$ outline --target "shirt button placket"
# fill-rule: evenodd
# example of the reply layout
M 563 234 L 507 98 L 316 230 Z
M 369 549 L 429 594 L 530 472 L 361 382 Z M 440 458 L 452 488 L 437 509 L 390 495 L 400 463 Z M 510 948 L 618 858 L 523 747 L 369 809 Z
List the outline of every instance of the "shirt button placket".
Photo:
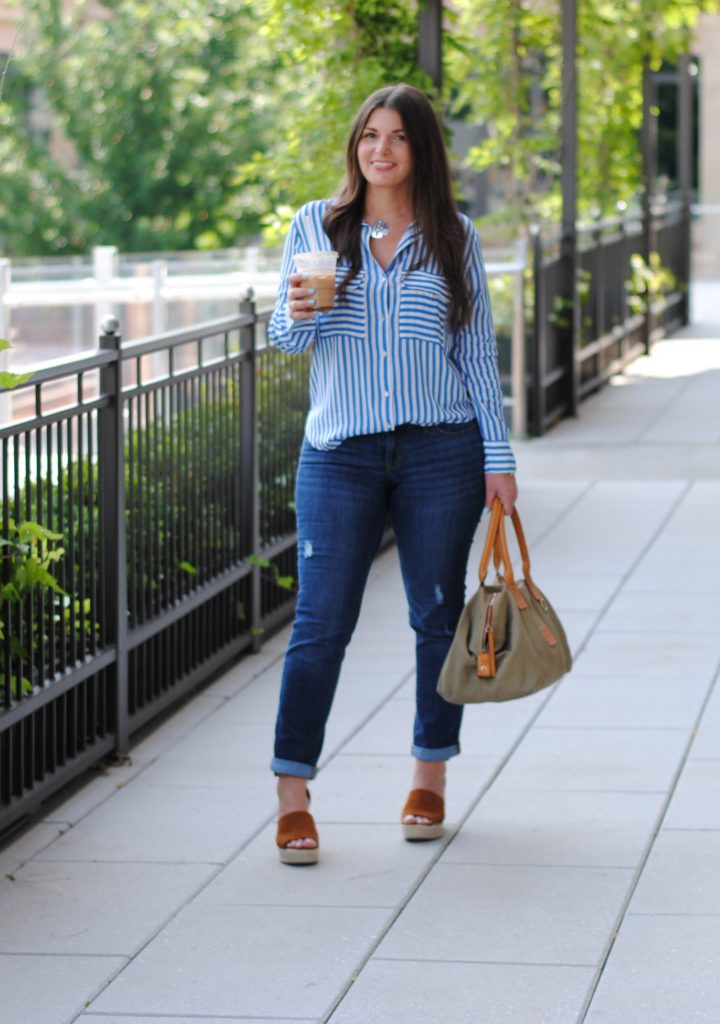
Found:
M 392 368 L 388 353 L 391 340 L 390 335 L 392 324 L 392 318 L 390 314 L 390 309 L 392 293 L 392 282 L 386 275 L 383 299 L 383 349 L 386 387 L 385 394 L 386 421 L 388 430 L 394 427 L 394 411 L 392 407 Z

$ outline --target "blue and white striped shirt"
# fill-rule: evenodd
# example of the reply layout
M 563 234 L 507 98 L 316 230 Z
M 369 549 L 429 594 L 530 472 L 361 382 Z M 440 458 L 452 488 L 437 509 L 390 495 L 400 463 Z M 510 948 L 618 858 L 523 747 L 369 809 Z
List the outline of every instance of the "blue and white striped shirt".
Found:
M 314 343 L 310 380 L 310 409 L 306 424 L 306 438 L 313 447 L 323 450 L 334 448 L 349 436 L 389 431 L 406 422 L 421 425 L 468 422 L 477 417 L 484 443 L 486 472 L 515 472 L 515 460 L 508 440 L 497 361 L 497 350 L 485 271 L 478 235 L 469 218 L 462 217 L 467 234 L 466 265 L 474 305 L 468 325 L 455 332 L 448 327 L 449 291 L 435 259 L 427 259 L 418 270 L 409 269 L 425 256 L 424 242 L 413 224 L 407 229 L 386 272 L 370 253 L 369 225 L 362 224 L 362 260 L 360 274 L 348 285 L 344 300 L 332 310 L 302 321 L 291 320 L 287 307 L 288 275 L 294 271 L 293 256 L 298 252 L 333 248 L 321 225 L 328 201 L 314 201 L 302 207 L 294 217 L 284 251 L 278 300 L 268 330 L 270 341 L 285 352 L 298 353 Z M 340 261 L 337 274 L 338 283 L 347 275 L 349 263 Z

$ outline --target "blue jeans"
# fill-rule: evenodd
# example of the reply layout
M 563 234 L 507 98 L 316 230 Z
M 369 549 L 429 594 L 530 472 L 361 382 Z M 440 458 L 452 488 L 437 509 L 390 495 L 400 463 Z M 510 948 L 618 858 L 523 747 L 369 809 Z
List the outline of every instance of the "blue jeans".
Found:
M 277 774 L 314 778 L 344 654 L 356 624 L 367 577 L 389 513 L 392 519 L 412 627 L 416 634 L 416 711 L 412 754 L 420 760 L 442 761 L 458 753 L 462 707 L 450 704 L 436 693 L 437 680 L 464 603 L 464 581 L 469 550 L 484 505 L 485 489 L 482 440 L 476 421 L 464 424 L 444 424 L 428 427 L 405 425 L 392 432 L 357 436 L 328 451 L 318 451 L 304 441 L 299 462 L 296 492 L 299 591 L 292 633 L 285 660 L 271 769 Z

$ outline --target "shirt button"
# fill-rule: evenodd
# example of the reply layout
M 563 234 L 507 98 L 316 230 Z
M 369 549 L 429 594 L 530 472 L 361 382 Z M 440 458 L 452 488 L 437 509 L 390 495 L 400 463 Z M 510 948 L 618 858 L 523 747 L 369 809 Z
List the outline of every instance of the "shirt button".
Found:
M 384 357 L 387 357 L 387 350 L 382 350 L 382 353 Z
M 384 392 L 384 397 L 388 398 L 389 396 L 389 392 L 387 391 Z

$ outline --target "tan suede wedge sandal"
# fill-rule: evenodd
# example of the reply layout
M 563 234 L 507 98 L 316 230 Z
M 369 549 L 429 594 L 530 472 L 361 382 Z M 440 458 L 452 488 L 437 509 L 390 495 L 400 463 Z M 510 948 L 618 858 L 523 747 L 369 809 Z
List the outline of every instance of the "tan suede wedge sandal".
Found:
M 319 837 L 312 815 L 306 811 L 293 811 L 280 816 L 278 822 L 276 840 L 281 863 L 301 865 L 317 863 L 319 856 Z M 303 839 L 313 839 L 318 845 L 312 848 L 296 848 L 288 847 L 287 843 Z
M 405 839 L 411 841 L 424 841 L 440 838 L 443 833 L 444 809 L 444 798 L 433 792 L 423 789 L 415 789 L 410 792 L 406 803 L 401 815 L 401 820 L 410 815 L 429 819 L 429 824 L 408 823 L 402 822 L 403 834 Z

